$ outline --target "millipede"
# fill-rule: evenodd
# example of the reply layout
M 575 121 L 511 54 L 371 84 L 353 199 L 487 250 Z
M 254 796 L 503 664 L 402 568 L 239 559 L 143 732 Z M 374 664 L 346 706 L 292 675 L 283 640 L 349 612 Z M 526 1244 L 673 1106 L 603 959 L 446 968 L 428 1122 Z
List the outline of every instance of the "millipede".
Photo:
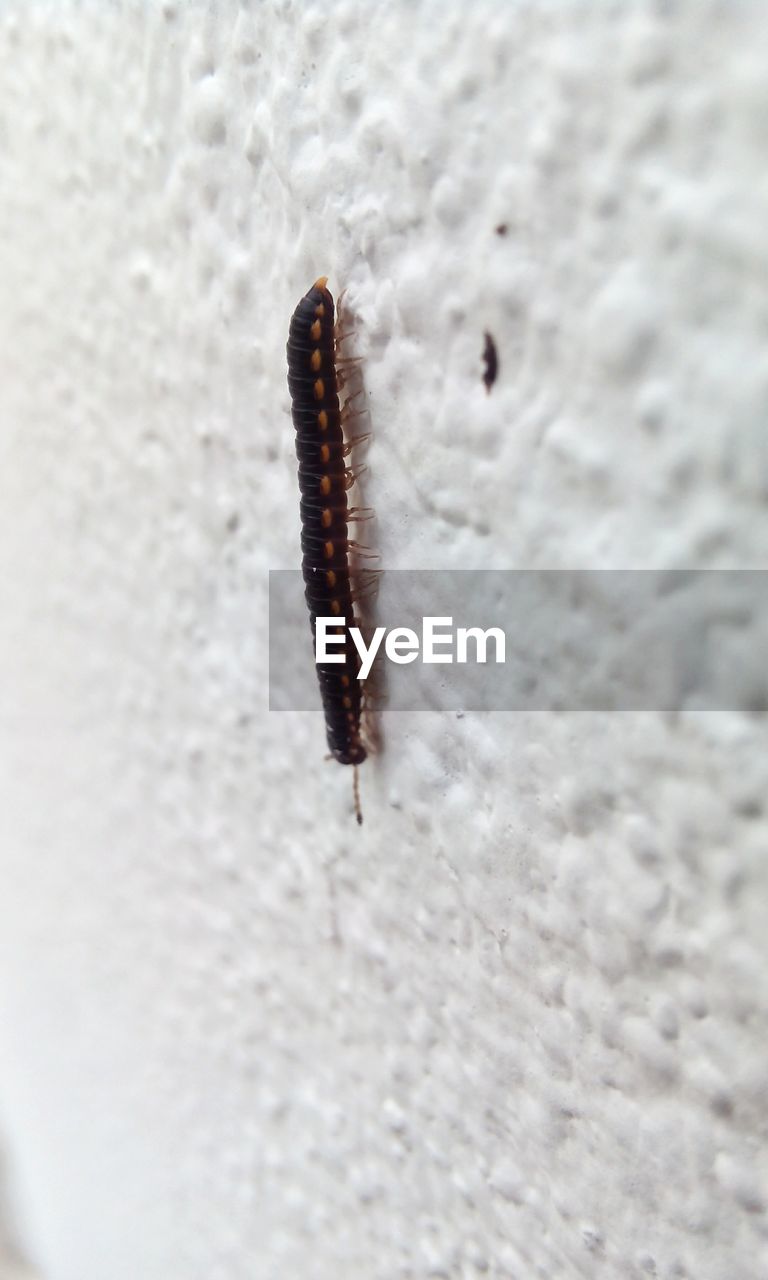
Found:
M 346 463 L 353 442 L 345 441 L 343 425 L 350 409 L 340 409 L 339 390 L 343 380 L 337 353 L 339 338 L 336 332 L 334 302 L 325 277 L 319 277 L 298 304 L 291 319 L 287 347 L 288 380 L 295 437 L 300 495 L 302 571 L 314 645 L 317 617 L 338 617 L 337 635 L 345 635 L 344 648 L 339 640 L 334 651 L 343 655 L 343 662 L 316 664 L 331 757 L 340 763 L 353 766 L 355 812 L 358 823 L 362 823 L 357 768 L 368 756 L 360 731 L 364 692 L 359 678 L 360 658 L 348 628 L 356 624 L 351 555 L 356 545 L 348 537 L 349 520 L 365 517 L 364 509 L 349 506 L 347 494 L 357 475 Z

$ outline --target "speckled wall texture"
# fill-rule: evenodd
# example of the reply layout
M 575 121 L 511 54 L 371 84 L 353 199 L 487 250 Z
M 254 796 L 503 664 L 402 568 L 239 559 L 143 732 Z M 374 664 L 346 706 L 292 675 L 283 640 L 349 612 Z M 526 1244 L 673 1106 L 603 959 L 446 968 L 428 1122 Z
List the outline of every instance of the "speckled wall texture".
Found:
M 768 182 L 768 9 L 743 3 L 478 2 L 49 3 L 6 0 L 0 12 L 0 1120 L 5 1207 L 26 1256 L 46 1280 L 392 1280 L 410 1278 L 761 1280 L 768 1274 L 768 828 L 768 734 L 764 714 L 393 714 L 385 719 L 385 750 L 361 771 L 366 825 L 354 825 L 348 771 L 326 763 L 320 713 L 269 713 L 266 700 L 267 570 L 298 566 L 298 501 L 284 365 L 288 316 L 317 274 L 346 288 L 374 435 L 365 491 L 384 568 L 761 568 L 768 562 Z M 486 395 L 480 358 L 486 329 L 498 343 L 500 377 Z

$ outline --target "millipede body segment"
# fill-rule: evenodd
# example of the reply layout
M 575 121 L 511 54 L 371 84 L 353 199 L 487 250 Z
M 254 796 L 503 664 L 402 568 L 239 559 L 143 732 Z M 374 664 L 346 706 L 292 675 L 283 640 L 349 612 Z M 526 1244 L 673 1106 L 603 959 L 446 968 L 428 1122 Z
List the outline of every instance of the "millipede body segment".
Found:
M 288 382 L 292 403 L 300 493 L 302 567 L 313 638 L 318 617 L 336 617 L 346 642 L 333 648 L 344 655 L 344 662 L 317 664 L 329 748 L 337 762 L 357 766 L 367 755 L 361 737 L 362 690 L 359 678 L 360 658 L 348 631 L 355 622 L 350 568 L 347 491 L 353 479 L 345 461 L 348 450 L 343 435 L 335 354 L 334 304 L 325 276 L 320 278 L 300 301 L 291 319 L 287 346 Z

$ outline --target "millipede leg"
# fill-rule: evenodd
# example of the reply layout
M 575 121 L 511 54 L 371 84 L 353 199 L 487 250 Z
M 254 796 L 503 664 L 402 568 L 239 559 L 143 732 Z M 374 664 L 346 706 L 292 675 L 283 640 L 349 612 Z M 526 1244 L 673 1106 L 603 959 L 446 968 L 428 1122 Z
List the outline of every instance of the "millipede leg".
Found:
M 377 584 L 372 584 L 365 587 L 361 587 L 358 591 L 350 593 L 350 601 L 354 607 L 359 604 L 365 606 L 366 610 L 371 603 L 377 599 L 378 595 L 378 588 Z M 352 625 L 360 627 L 361 621 L 354 620 Z M 380 655 L 377 655 L 374 663 L 379 661 Z M 365 620 L 363 617 L 362 621 L 364 624 Z
M 341 410 L 340 417 L 342 422 L 348 421 L 366 414 L 368 411 L 365 407 L 353 409 L 351 406 L 356 397 L 352 396 L 347 398 Z
M 367 569 L 358 573 L 357 575 L 359 586 L 363 590 L 374 587 L 379 585 L 381 575 L 379 570 Z M 378 558 L 378 556 L 365 557 L 368 558 Z
M 363 819 L 360 801 L 359 782 L 358 768 L 356 764 L 353 767 L 353 800 L 358 825 L 362 825 Z
M 349 490 L 358 479 L 362 475 L 368 471 L 368 467 L 364 464 L 355 470 L 349 468 L 345 471 L 344 486 L 346 490 Z
M 349 455 L 354 447 L 366 441 L 371 438 L 372 434 L 373 433 L 369 432 L 360 435 L 349 441 L 343 446 L 342 455 L 345 457 Z M 353 415 L 349 417 L 354 417 L 361 416 L 360 412 Z

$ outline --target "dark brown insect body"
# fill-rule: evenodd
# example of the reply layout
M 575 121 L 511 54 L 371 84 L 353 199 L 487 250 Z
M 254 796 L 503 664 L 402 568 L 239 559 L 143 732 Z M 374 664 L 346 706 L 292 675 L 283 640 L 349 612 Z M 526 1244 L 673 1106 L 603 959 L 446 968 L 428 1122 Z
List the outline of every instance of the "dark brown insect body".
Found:
M 355 622 L 350 574 L 347 491 L 352 481 L 345 460 L 348 451 L 343 435 L 335 358 L 334 301 L 322 276 L 299 303 L 291 319 L 287 347 L 288 379 L 296 437 L 302 530 L 303 576 L 314 641 L 317 617 L 337 617 L 345 638 L 344 647 L 333 645 L 333 652 L 344 654 L 344 663 L 322 663 L 317 665 L 329 747 L 334 758 L 342 764 L 357 765 L 367 758 L 360 731 L 362 692 L 358 674 L 361 661 L 348 630 Z

